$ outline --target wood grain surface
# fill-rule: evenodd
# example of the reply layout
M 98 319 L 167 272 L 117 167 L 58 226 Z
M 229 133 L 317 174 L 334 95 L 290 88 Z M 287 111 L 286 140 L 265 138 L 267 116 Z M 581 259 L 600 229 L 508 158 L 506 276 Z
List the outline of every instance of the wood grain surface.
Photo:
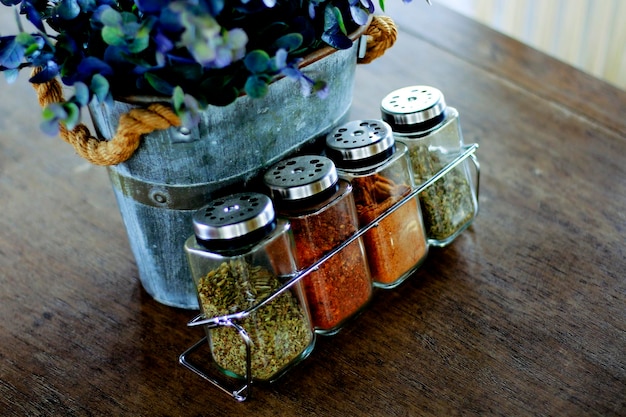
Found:
M 432 248 L 423 266 L 399 288 L 377 292 L 369 307 L 336 336 L 319 338 L 312 355 L 271 386 L 254 386 L 252 399 L 239 404 L 178 364 L 178 355 L 204 334 L 185 325 L 196 313 L 158 305 L 143 291 L 105 170 L 85 163 L 62 140 L 40 133 L 37 100 L 24 75 L 18 84 L 0 84 L 0 414 L 10 416 L 444 416 L 456 415 L 549 416 L 625 416 L 626 404 L 626 93 L 439 6 L 387 4 L 389 14 L 396 19 L 400 31 L 398 43 L 376 62 L 358 67 L 352 118 L 378 118 L 380 99 L 395 88 L 424 83 L 442 89 L 448 104 L 459 109 L 465 141 L 481 145 L 477 154 L 481 164 L 480 212 L 473 226 L 445 249 Z M 13 16 L 3 9 L 0 18 L 1 35 L 6 33 Z

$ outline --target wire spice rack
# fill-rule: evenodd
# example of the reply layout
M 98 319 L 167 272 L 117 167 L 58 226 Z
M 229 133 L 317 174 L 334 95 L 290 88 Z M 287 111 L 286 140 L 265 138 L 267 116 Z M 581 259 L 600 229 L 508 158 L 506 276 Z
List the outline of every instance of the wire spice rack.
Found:
M 190 356 L 208 344 L 207 336 L 203 337 L 185 351 L 179 357 L 179 363 L 236 400 L 242 402 L 249 398 L 253 384 L 252 371 L 252 341 L 245 329 L 238 323 L 278 297 L 312 272 L 318 270 L 321 265 L 369 230 L 377 226 L 387 217 L 408 201 L 418 195 L 447 174 L 464 161 L 468 159 L 472 162 L 475 169 L 475 187 L 476 197 L 478 202 L 480 179 L 480 166 L 476 154 L 479 145 L 475 143 L 463 146 L 459 155 L 426 181 L 416 187 L 408 194 L 367 225 L 361 228 L 348 239 L 327 253 L 309 267 L 301 270 L 297 274 L 290 278 L 276 291 L 263 299 L 250 308 L 230 314 L 215 317 L 207 318 L 201 313 L 188 322 L 187 327 L 193 327 L 204 326 L 209 329 L 221 327 L 230 327 L 238 333 L 246 347 L 246 374 L 241 380 L 241 386 L 235 386 L 233 382 L 211 376 L 210 372 L 199 365 L 192 362 Z

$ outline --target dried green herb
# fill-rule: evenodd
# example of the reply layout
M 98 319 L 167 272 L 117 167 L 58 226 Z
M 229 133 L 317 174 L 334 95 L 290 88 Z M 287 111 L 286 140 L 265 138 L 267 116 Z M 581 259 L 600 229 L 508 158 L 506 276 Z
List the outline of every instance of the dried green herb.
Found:
M 453 169 L 421 193 L 419 197 L 422 207 L 422 212 L 427 235 L 430 240 L 445 241 L 468 225 L 475 215 L 475 202 L 472 190 L 462 165 L 458 165 Z M 446 164 L 436 151 L 432 151 L 425 145 L 420 145 L 409 150 L 416 184 L 421 184 L 439 172 Z
M 251 351 L 251 369 L 253 378 L 260 380 L 268 380 L 309 349 L 313 336 L 307 314 L 293 293 L 289 289 L 273 300 L 251 314 L 239 323 L 247 332 L 253 343 Z M 282 282 L 272 272 L 260 266 L 251 266 L 243 260 L 233 260 L 223 263 L 216 269 L 211 271 L 198 282 L 198 292 L 202 308 L 206 317 L 216 317 L 245 310 L 255 305 L 280 288 Z M 246 345 L 236 330 L 227 326 L 210 329 L 210 341 L 214 360 L 228 375 L 243 377 L 246 371 Z

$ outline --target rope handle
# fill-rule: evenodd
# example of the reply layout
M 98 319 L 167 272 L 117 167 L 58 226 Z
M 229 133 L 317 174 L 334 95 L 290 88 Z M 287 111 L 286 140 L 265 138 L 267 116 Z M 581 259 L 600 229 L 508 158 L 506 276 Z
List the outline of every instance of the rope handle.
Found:
M 367 40 L 365 55 L 356 61 L 360 64 L 367 64 L 380 57 L 384 54 L 386 50 L 392 47 L 397 38 L 397 29 L 393 20 L 389 16 L 375 15 L 372 20 L 366 31 L 365 36 Z
M 144 108 L 135 108 L 126 113 L 121 115 L 115 135 L 111 140 L 102 140 L 92 136 L 88 127 L 81 123 L 71 130 L 67 129 L 63 124 L 59 124 L 59 135 L 66 142 L 72 145 L 77 153 L 86 160 L 95 165 L 107 166 L 116 165 L 129 159 L 140 145 L 141 136 L 160 130 L 182 125 L 180 119 L 169 105 L 158 103 L 153 103 Z M 365 33 L 367 43 L 365 56 L 358 59 L 358 63 L 366 64 L 383 55 L 385 51 L 393 45 L 397 37 L 397 30 L 392 19 L 386 16 L 375 15 Z M 61 84 L 56 78 L 45 83 L 33 84 L 37 94 L 39 103 L 42 108 L 49 104 L 64 102 Z M 38 68 L 33 70 L 33 75 L 42 70 Z

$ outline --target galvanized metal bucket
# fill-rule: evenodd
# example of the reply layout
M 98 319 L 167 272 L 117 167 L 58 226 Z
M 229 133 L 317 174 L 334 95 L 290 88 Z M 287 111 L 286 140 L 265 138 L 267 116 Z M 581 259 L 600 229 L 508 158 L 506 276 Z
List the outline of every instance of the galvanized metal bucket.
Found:
M 272 84 L 266 97 L 262 99 L 251 99 L 244 95 L 227 107 L 211 107 L 204 112 L 199 125 L 191 130 L 172 128 L 147 135 L 134 155 L 127 161 L 109 168 L 109 174 L 135 259 L 143 288 L 158 302 L 171 306 L 189 309 L 198 309 L 198 303 L 183 249 L 184 242 L 193 233 L 191 214 L 218 193 L 229 187 L 238 187 L 249 182 L 268 166 L 308 145 L 313 145 L 335 126 L 345 122 L 351 105 L 358 46 L 357 41 L 351 49 L 334 52 L 324 57 L 317 56 L 303 69 L 310 77 L 327 80 L 329 87 L 329 96 L 323 100 L 314 95 L 304 97 L 294 80 L 283 78 Z M 91 105 L 90 111 L 98 138 L 110 139 L 114 136 L 120 115 L 141 104 L 118 101 L 114 106 Z

